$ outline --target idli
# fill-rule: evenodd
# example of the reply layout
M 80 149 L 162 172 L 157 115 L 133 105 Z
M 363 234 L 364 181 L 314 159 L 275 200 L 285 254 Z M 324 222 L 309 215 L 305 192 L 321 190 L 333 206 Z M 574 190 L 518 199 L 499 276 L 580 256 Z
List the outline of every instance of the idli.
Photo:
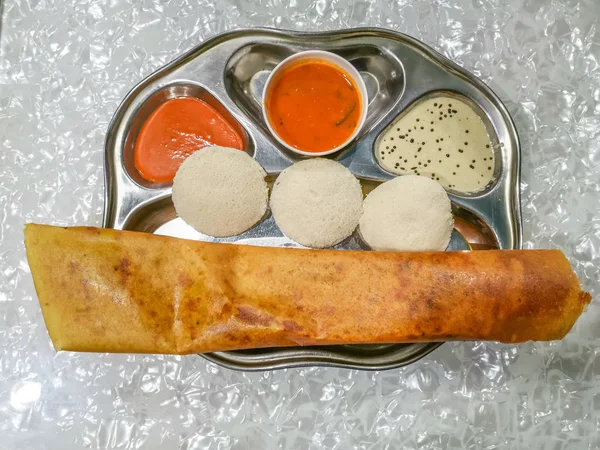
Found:
M 453 217 L 451 211 L 451 203 L 445 190 L 439 183 L 427 177 L 412 175 L 406 175 L 391 180 L 380 185 L 367 196 L 363 204 L 364 211 L 359 223 L 360 234 L 366 243 L 374 250 L 387 251 L 443 251 L 448 247 L 453 227 Z
M 277 224 L 283 233 L 291 239 L 304 246 L 316 248 L 330 247 L 350 236 L 356 228 L 362 212 L 362 190 L 359 182 L 346 167 L 330 159 L 317 158 L 299 161 L 281 172 L 273 187 L 270 204 L 272 213 Z
M 187 223 L 200 232 L 215 237 L 226 237 L 240 234 L 255 225 L 265 214 L 268 203 L 268 189 L 265 179 L 266 174 L 263 168 L 251 157 L 246 152 L 231 148 L 213 146 L 201 149 L 184 160 L 177 172 L 173 182 L 172 197 L 176 212 Z

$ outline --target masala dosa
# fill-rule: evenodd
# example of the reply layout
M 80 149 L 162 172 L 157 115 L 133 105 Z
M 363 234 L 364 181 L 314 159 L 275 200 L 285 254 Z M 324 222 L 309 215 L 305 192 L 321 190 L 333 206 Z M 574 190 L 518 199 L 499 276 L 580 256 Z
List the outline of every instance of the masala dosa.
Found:
M 278 346 L 415 342 L 454 340 L 494 340 L 508 343 L 561 339 L 567 334 L 591 298 L 581 287 L 566 258 L 560 251 L 550 250 L 407 253 L 289 249 L 198 242 L 136 232 L 80 227 L 66 228 L 29 224 L 24 231 L 27 255 L 47 328 L 56 350 L 183 354 Z

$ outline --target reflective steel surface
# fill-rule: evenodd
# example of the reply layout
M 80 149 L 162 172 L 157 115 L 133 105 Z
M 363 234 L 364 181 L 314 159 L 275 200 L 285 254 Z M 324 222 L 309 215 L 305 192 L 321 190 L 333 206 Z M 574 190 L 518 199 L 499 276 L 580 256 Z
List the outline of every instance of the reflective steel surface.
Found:
M 216 242 L 234 242 L 253 245 L 297 246 L 283 235 L 270 215 L 246 233 L 230 238 L 214 238 L 197 232 L 176 216 L 170 197 L 170 183 L 150 183 L 141 178 L 133 166 L 133 149 L 136 137 L 144 121 L 155 108 L 167 99 L 179 96 L 193 96 L 206 101 L 220 111 L 246 138 L 247 150 L 265 169 L 272 180 L 283 169 L 299 158 L 277 142 L 269 133 L 261 112 L 262 90 L 271 69 L 295 51 L 318 48 L 336 52 L 350 61 L 360 72 L 368 88 L 369 108 L 365 126 L 356 141 L 334 156 L 362 180 L 364 191 L 394 176 L 380 169 L 374 156 L 374 143 L 383 130 L 401 113 L 418 99 L 435 95 L 460 95 L 480 107 L 482 118 L 495 145 L 496 164 L 493 183 L 477 195 L 450 192 L 456 223 L 450 246 L 451 250 L 470 249 L 519 248 L 521 240 L 518 184 L 520 157 L 519 141 L 511 118 L 500 101 L 491 90 L 476 78 L 415 39 L 401 34 L 379 29 L 359 29 L 309 34 L 260 29 L 238 31 L 217 36 L 163 67 L 136 86 L 119 107 L 109 128 L 106 140 L 106 189 L 104 226 Z M 245 370 L 260 370 L 313 365 L 322 365 L 375 370 L 396 367 L 412 363 L 438 347 L 440 343 L 367 346 L 336 346 L 301 348 L 279 348 L 205 354 L 205 358 L 230 368 Z M 339 249 L 368 249 L 356 233 L 335 247 Z

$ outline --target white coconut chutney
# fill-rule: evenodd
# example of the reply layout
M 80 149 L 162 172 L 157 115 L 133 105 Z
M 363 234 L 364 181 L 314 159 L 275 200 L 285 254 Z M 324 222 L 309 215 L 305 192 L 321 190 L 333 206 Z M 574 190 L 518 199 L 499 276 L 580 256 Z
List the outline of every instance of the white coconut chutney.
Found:
M 419 102 L 396 120 L 382 135 L 375 150 L 377 159 L 384 169 L 395 174 L 413 174 L 425 176 L 437 181 L 447 189 L 467 193 L 480 191 L 488 185 L 493 177 L 495 165 L 493 147 L 490 137 L 481 118 L 471 105 L 454 97 L 434 97 Z

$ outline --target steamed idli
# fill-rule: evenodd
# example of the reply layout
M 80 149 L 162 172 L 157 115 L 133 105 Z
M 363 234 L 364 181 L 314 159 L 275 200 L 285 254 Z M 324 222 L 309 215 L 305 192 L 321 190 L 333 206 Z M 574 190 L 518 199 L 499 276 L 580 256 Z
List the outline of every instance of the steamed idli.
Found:
M 363 198 L 360 183 L 345 166 L 328 159 L 316 158 L 301 161 L 290 166 L 280 174 L 273 187 L 270 204 L 275 221 L 283 233 L 291 239 L 304 246 L 316 248 L 329 247 L 338 243 L 352 234 L 356 227 L 362 212 L 362 204 Z
M 173 183 L 172 197 L 176 212 L 187 223 L 200 232 L 215 237 L 226 237 L 240 234 L 255 225 L 265 214 L 268 203 L 268 189 L 265 179 L 266 174 L 262 167 L 251 157 L 246 152 L 231 148 L 214 146 L 204 148 L 194 153 L 185 160 L 177 171 Z
M 364 211 L 359 224 L 360 233 L 365 242 L 374 250 L 385 251 L 443 251 L 448 247 L 453 227 L 453 217 L 451 211 L 451 203 L 445 190 L 439 183 L 425 176 L 406 175 L 391 180 L 380 185 L 367 196 L 364 202 Z

